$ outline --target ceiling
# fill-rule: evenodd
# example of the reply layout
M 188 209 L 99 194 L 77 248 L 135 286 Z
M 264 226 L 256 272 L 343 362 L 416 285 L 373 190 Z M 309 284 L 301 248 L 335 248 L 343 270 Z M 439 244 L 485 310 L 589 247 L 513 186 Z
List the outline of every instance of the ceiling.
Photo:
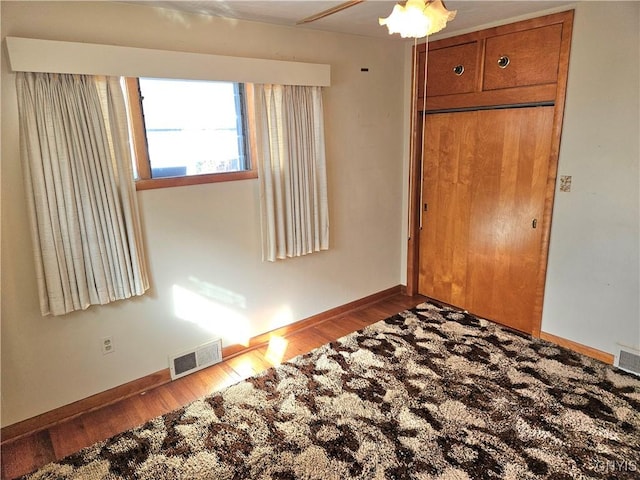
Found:
M 396 2 L 388 0 L 367 0 L 330 16 L 308 24 L 295 26 L 297 21 L 343 3 L 342 1 L 294 0 L 284 1 L 276 0 L 144 0 L 127 2 L 153 5 L 179 11 L 217 16 L 321 30 L 383 38 L 389 38 L 386 29 L 378 25 L 378 18 L 388 16 Z M 458 14 L 443 33 L 435 36 L 450 36 L 451 34 L 474 30 L 478 27 L 498 23 L 503 20 L 524 16 L 530 16 L 537 12 L 542 12 L 552 9 L 560 9 L 576 1 L 542 0 L 510 1 L 506 0 L 446 0 L 446 7 L 450 10 L 457 10 Z M 396 34 L 391 38 L 400 38 Z

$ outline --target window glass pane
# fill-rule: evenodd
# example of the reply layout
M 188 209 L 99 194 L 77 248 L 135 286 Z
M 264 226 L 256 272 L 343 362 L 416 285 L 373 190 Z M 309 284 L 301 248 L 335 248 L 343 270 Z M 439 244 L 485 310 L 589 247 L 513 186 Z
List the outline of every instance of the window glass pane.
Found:
M 240 171 L 247 169 L 244 152 L 242 93 L 242 85 L 235 83 L 139 78 L 150 164 L 153 178 Z

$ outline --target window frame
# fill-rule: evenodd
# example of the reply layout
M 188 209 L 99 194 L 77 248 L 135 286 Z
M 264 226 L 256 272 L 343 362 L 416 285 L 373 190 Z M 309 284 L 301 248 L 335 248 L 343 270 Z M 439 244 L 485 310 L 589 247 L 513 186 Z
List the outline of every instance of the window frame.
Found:
M 128 112 L 133 146 L 133 154 L 138 176 L 135 180 L 136 190 L 142 190 L 222 182 L 252 179 L 259 177 L 256 162 L 255 133 L 253 127 L 255 118 L 253 108 L 249 108 L 253 99 L 253 89 L 251 84 L 245 84 L 245 107 L 244 118 L 245 134 L 247 138 L 246 147 L 246 162 L 249 169 L 235 172 L 226 172 L 170 177 L 152 178 L 147 143 L 143 112 L 138 79 L 137 77 L 125 77 L 125 88 L 129 108 Z

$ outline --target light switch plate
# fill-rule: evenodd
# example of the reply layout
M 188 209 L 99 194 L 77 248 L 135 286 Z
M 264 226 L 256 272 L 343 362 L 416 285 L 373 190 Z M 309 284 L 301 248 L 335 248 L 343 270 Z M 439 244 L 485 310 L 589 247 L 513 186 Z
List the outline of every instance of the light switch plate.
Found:
M 571 192 L 572 176 L 568 175 L 567 175 L 561 175 L 560 178 L 560 191 L 563 192 Z

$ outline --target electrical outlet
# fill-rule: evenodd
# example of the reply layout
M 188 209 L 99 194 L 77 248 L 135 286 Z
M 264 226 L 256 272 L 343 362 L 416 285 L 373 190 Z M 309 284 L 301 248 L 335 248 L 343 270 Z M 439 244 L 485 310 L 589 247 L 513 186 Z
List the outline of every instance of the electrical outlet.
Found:
M 102 353 L 105 355 L 111 353 L 113 353 L 115 349 L 112 337 L 111 336 L 107 336 L 102 338 Z

